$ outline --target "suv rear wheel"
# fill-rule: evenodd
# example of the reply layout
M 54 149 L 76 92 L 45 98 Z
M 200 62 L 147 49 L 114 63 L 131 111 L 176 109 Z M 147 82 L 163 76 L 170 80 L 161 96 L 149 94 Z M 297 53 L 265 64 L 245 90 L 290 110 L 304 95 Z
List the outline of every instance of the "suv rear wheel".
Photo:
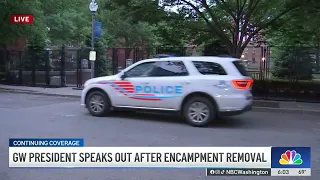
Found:
M 86 105 L 91 115 L 101 117 L 107 115 L 110 111 L 110 104 L 108 98 L 103 92 L 99 91 L 94 91 L 90 93 L 86 99 Z
M 199 96 L 197 97 L 193 97 L 188 100 L 184 105 L 183 108 L 183 115 L 184 117 L 188 122 L 190 124 L 193 126 L 199 127 L 206 126 L 217 117 L 216 108 L 207 98 Z

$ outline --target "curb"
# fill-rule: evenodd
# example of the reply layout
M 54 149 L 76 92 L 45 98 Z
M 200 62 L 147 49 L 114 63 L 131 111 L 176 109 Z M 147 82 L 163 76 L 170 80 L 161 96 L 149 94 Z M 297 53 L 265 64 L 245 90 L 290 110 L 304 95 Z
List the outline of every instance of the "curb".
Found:
M 253 107 L 253 111 L 256 112 L 269 112 L 284 113 L 288 113 L 301 114 L 316 115 L 320 115 L 320 111 L 318 110 L 306 110 L 300 109 L 284 108 L 277 108 L 263 107 L 259 107 L 255 106 L 257 107 Z
M 283 108 L 275 108 L 259 106 L 253 106 L 252 111 L 257 112 L 268 112 L 285 113 L 304 114 L 316 115 L 320 115 L 320 110 L 305 110 L 301 109 Z M 76 98 L 81 98 L 81 96 L 79 95 L 67 95 L 57 94 L 41 93 L 33 91 L 26 91 L 15 89 L 10 89 L 0 88 L 0 92 L 14 93 L 23 94 L 32 94 L 36 95 L 53 96 L 57 97 Z
M 68 95 L 56 94 L 42 93 L 31 91 L 25 91 L 13 89 L 4 89 L 0 88 L 0 93 L 1 91 L 3 92 L 10 93 L 25 94 L 41 95 L 48 96 L 62 97 L 77 98 L 81 98 L 81 96 L 79 95 Z

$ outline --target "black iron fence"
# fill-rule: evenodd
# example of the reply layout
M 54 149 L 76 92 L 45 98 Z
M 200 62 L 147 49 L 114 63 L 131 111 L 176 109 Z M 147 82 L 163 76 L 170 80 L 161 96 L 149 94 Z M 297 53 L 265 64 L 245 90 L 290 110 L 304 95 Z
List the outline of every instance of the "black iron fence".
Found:
M 262 47 L 264 48 L 249 47 L 243 56 L 251 58 L 245 59 L 246 61 L 249 74 L 255 79 L 255 81 L 252 92 L 256 98 L 272 100 L 286 100 L 316 102 L 320 102 L 320 67 L 319 69 L 320 61 L 320 51 L 319 47 Z
M 39 50 L 35 51 L 34 50 L 16 51 L 0 51 L 0 79 L 1 83 L 4 83 L 18 85 L 35 86 L 58 87 L 72 86 L 73 87 L 82 87 L 85 81 L 91 78 L 91 64 L 89 60 L 89 56 L 90 48 L 69 48 L 64 47 L 56 49 Z M 95 77 L 115 74 L 130 65 L 140 60 L 148 58 L 155 54 L 152 49 L 134 48 L 108 48 L 97 54 L 95 70 Z
M 87 59 L 88 59 L 89 49 L 87 48 L 78 49 L 64 48 L 64 47 L 60 49 L 40 50 L 35 51 L 31 50 L 27 51 L 0 51 L 1 59 L 3 59 L 1 75 L 1 81 L 5 83 L 11 84 L 31 86 L 40 86 L 63 87 L 68 85 L 71 86 L 77 86 L 83 83 L 83 81 L 90 78 L 90 66 Z
M 320 67 L 319 69 L 320 49 L 317 47 L 257 47 L 252 46 L 247 48 L 244 52 L 241 58 L 251 77 L 255 79 L 253 89 L 253 93 L 256 98 L 282 100 L 320 101 Z M 39 51 L 0 51 L 0 77 L 3 82 L 11 84 L 38 86 L 50 86 L 57 87 L 70 86 L 81 87 L 84 82 L 91 78 L 91 68 L 88 59 L 90 48 L 79 48 L 75 49 L 69 48 L 61 48 Z M 103 55 L 97 59 L 95 68 L 100 68 L 96 76 L 116 74 L 121 70 L 140 60 L 152 57 L 157 54 L 169 54 L 175 56 L 199 56 L 206 55 L 201 47 L 158 47 L 156 48 L 107 48 Z

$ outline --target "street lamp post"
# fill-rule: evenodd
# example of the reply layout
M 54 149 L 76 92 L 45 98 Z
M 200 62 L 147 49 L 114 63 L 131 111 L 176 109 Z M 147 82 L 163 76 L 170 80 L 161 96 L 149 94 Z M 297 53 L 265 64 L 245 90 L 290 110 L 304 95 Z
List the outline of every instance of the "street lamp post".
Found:
M 98 7 L 97 1 L 96 3 L 95 0 L 91 0 L 90 4 L 89 5 L 89 10 L 91 11 L 92 19 L 92 27 L 91 42 L 91 51 L 94 51 L 94 33 L 95 19 L 95 15 L 97 11 Z M 91 78 L 94 78 L 94 61 L 91 61 Z

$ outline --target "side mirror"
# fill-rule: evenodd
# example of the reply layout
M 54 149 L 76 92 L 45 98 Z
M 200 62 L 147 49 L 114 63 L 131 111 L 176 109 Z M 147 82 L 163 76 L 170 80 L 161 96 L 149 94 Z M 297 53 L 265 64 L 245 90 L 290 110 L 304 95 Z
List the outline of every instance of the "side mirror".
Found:
M 127 77 L 127 72 L 124 72 L 121 76 L 120 78 L 123 80 L 124 79 Z

